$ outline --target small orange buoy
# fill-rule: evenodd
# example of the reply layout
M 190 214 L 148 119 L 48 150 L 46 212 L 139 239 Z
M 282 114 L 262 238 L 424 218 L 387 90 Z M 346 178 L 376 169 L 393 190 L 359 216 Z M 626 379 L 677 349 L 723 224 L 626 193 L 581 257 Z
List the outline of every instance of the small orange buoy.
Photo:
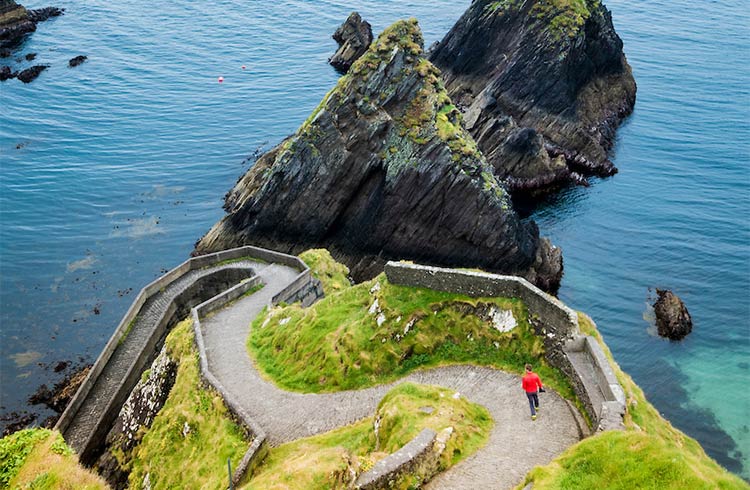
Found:
M 218 77 L 218 81 L 219 83 L 223 83 L 224 79 L 224 77 L 220 77 L 222 76 Z
M 243 64 L 241 68 L 243 69 L 241 70 L 243 70 L 247 69 L 246 68 L 245 64 L 244 66 Z

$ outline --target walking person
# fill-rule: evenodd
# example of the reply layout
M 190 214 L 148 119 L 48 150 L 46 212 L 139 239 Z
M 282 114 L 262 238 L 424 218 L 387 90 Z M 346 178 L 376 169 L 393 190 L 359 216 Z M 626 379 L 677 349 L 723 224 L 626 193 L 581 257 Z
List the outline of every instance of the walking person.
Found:
M 527 396 L 529 402 L 531 413 L 531 419 L 536 421 L 537 413 L 539 409 L 538 391 L 544 391 L 541 380 L 537 374 L 533 372 L 531 364 L 526 364 L 525 367 L 526 374 L 522 377 L 522 386 Z

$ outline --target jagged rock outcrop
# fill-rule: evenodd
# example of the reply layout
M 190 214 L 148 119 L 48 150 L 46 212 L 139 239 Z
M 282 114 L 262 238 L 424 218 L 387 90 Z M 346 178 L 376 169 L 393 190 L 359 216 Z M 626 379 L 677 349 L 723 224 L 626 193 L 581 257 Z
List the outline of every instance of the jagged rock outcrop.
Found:
M 164 405 L 174 384 L 178 367 L 177 362 L 170 357 L 165 345 L 149 368 L 135 387 L 121 409 L 115 422 L 106 439 L 106 449 L 96 462 L 96 466 L 100 475 L 105 478 L 112 488 L 119 489 L 127 488 L 127 464 L 127 460 L 146 432 L 151 426 L 156 416 Z
M 439 265 L 481 267 L 488 270 L 532 276 L 553 291 L 559 283 L 562 269 L 561 260 L 534 271 L 534 262 L 561 255 L 547 252 L 549 242 L 540 240 L 534 222 L 522 222 L 512 208 L 508 194 L 495 177 L 470 135 L 463 127 L 461 114 L 448 97 L 435 67 L 423 57 L 423 41 L 416 20 L 398 22 L 386 30 L 331 91 L 297 132 L 261 158 L 226 197 L 225 208 L 228 214 L 197 243 L 195 253 L 204 253 L 251 243 L 294 253 L 313 247 L 325 247 L 349 266 L 356 280 L 376 274 L 386 259 L 409 259 Z
M 535 191 L 570 182 L 586 183 L 581 174 L 604 176 L 615 174 L 617 170 L 607 157 L 615 138 L 615 131 L 624 117 L 631 113 L 635 102 L 636 85 L 622 48 L 622 42 L 614 30 L 610 13 L 599 0 L 503 0 L 499 1 L 475 0 L 467 11 L 431 53 L 430 59 L 442 72 L 449 94 L 465 113 L 466 125 L 497 174 L 512 190 Z
M 329 63 L 340 72 L 346 73 L 354 62 L 362 56 L 367 50 L 373 40 L 371 25 L 366 21 L 361 18 L 358 12 L 352 12 L 346 20 L 336 31 L 332 37 L 339 44 L 339 48 L 335 54 L 329 59 Z
M 0 0 L 0 47 L 11 46 L 18 43 L 23 36 L 36 30 L 36 24 L 52 17 L 58 16 L 63 14 L 64 10 L 56 7 L 47 7 L 40 9 L 35 9 L 29 10 L 18 4 L 13 0 Z
M 654 305 L 654 309 L 658 334 L 663 337 L 673 340 L 680 340 L 689 334 L 692 330 L 692 319 L 685 305 L 679 297 L 669 290 L 656 289 L 658 297 Z

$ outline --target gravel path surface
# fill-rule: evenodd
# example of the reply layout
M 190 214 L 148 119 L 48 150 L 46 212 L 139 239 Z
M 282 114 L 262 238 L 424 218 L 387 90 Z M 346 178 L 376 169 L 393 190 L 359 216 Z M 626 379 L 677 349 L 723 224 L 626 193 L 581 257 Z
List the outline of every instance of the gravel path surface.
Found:
M 296 275 L 298 271 L 275 264 L 257 268 L 266 285 L 259 291 L 242 299 L 200 321 L 210 370 L 265 431 L 272 446 L 331 430 L 372 415 L 384 394 L 397 384 L 406 381 L 443 386 L 454 390 L 489 409 L 495 422 L 488 444 L 473 455 L 431 480 L 427 489 L 502 489 L 516 486 L 532 467 L 548 463 L 565 449 L 580 439 L 579 419 L 560 396 L 550 390 L 540 396 L 541 410 L 536 422 L 531 420 L 527 400 L 522 390 L 520 377 L 490 368 L 463 365 L 437 368 L 416 372 L 394 383 L 361 390 L 324 394 L 303 394 L 284 391 L 261 377 L 245 349 L 251 322 L 270 301 L 271 297 L 286 286 Z

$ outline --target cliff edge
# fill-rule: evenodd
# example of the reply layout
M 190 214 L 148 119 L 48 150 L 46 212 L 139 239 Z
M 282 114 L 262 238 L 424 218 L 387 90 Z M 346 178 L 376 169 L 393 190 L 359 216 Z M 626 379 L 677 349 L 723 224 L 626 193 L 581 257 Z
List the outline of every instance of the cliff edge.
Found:
M 473 139 L 462 126 L 462 116 L 445 91 L 437 69 L 423 56 L 423 38 L 415 19 L 396 23 L 382 33 L 295 134 L 261 157 L 226 196 L 225 209 L 229 213 L 196 244 L 196 254 L 250 244 L 296 253 L 311 247 L 327 247 L 348 265 L 356 279 L 374 276 L 388 258 L 402 258 L 440 265 L 479 267 L 500 272 L 527 276 L 546 290 L 556 290 L 562 274 L 561 252 L 539 237 L 535 223 L 519 221 L 505 189 L 499 183 Z
M 585 175 L 609 176 L 618 171 L 608 158 L 618 125 L 632 111 L 635 101 L 636 85 L 623 51 L 623 45 L 613 26 L 610 11 L 598 0 L 476 0 L 440 43 L 432 50 L 430 59 L 442 72 L 449 94 L 464 113 L 467 127 L 499 177 L 513 190 L 533 191 L 571 182 L 585 183 Z

